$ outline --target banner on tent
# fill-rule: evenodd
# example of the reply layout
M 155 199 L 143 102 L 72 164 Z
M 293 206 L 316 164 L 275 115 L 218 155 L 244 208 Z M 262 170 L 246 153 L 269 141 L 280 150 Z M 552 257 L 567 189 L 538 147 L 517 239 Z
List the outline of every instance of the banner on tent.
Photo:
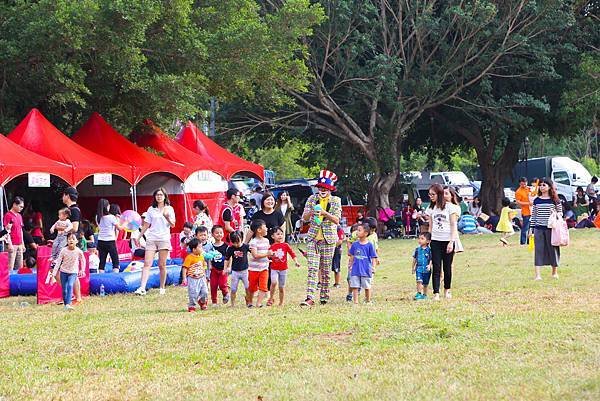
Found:
M 98 186 L 108 186 L 112 185 L 112 174 L 108 173 L 98 173 L 93 175 L 93 185 Z
M 41 173 L 31 172 L 33 173 L 28 173 L 28 187 L 49 188 L 50 186 L 50 174 L 46 173 Z

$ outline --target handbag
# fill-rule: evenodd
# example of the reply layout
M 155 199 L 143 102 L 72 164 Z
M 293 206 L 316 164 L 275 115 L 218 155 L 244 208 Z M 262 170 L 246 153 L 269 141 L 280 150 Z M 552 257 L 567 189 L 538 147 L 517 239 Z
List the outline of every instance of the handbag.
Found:
M 460 239 L 461 238 L 457 238 L 454 242 L 454 253 L 459 253 L 464 252 L 464 248 Z
M 565 246 L 569 245 L 570 240 L 568 227 L 566 221 L 562 218 L 562 214 L 557 211 L 553 211 L 549 219 L 548 226 L 551 230 L 551 246 Z

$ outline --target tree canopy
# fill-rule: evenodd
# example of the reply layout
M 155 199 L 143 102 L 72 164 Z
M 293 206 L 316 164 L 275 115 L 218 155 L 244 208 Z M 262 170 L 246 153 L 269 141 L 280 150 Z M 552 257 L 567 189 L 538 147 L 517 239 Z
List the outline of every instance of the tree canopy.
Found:
M 284 0 L 277 9 L 267 11 L 253 0 L 220 1 L 210 0 L 199 2 L 191 0 L 85 0 L 81 1 L 49 0 L 31 1 L 20 0 L 0 3 L 0 52 L 2 85 L 0 91 L 0 130 L 7 132 L 33 107 L 38 107 L 61 128 L 69 133 L 94 111 L 102 112 L 115 126 L 126 129 L 145 118 L 152 118 L 159 123 L 168 124 L 181 116 L 193 116 L 207 107 L 209 95 L 225 100 L 257 101 L 266 108 L 284 104 L 287 93 L 282 88 L 288 86 L 302 92 L 308 83 L 307 70 L 302 56 L 307 50 L 299 39 L 311 33 L 312 27 L 322 19 L 322 10 L 308 0 Z

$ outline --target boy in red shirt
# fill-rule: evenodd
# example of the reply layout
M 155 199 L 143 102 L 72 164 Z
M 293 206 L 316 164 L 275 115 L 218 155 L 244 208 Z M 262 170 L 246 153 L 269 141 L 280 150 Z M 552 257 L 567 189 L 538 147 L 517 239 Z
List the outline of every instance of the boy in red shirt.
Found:
M 267 302 L 267 306 L 272 306 L 274 302 L 274 296 L 277 286 L 279 286 L 279 306 L 284 305 L 285 287 L 287 275 L 287 255 L 289 254 L 295 263 L 296 267 L 301 267 L 296 255 L 288 243 L 284 243 L 285 235 L 281 228 L 275 228 L 272 232 L 272 237 L 274 241 L 270 248 L 273 253 L 271 260 L 271 280 L 270 297 Z

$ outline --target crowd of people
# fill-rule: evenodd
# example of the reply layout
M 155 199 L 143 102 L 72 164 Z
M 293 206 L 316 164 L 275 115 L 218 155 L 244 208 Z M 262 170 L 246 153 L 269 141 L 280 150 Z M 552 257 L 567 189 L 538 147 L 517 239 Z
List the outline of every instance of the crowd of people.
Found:
M 240 202 L 242 194 L 237 189 L 228 189 L 219 217 L 213 220 L 206 204 L 200 200 L 193 202 L 194 220 L 185 223 L 179 237 L 184 250 L 180 284 L 188 289 L 188 311 L 205 310 L 210 305 L 226 304 L 235 305 L 240 282 L 244 287 L 244 304 L 248 307 L 259 307 L 285 304 L 289 257 L 298 267 L 302 264 L 288 242 L 293 232 L 291 214 L 294 208 L 288 193 L 283 191 L 277 198 L 267 191 L 254 198 L 255 203 L 247 213 Z M 451 187 L 434 184 L 428 190 L 429 202 L 427 208 L 419 198 L 413 206 L 404 205 L 399 214 L 404 235 L 413 234 L 419 243 L 413 254 L 412 270 L 416 280 L 415 300 L 427 300 L 430 280 L 433 287 L 432 299 L 439 300 L 442 281 L 444 298 L 451 299 L 454 254 L 464 251 L 459 235 L 501 231 L 500 244 L 507 247 L 516 227 L 521 231 L 520 242 L 523 246 L 533 239 L 535 252 L 535 280 L 541 280 L 541 266 L 552 266 L 552 277 L 557 278 L 561 250 L 551 242 L 549 218 L 554 213 L 562 214 L 565 219 L 598 219 L 599 202 L 592 182 L 591 188 L 578 188 L 576 198 L 572 204 L 561 203 L 551 180 L 535 179 L 529 187 L 527 178 L 522 178 L 515 194 L 515 204 L 503 198 L 501 211 L 489 216 L 483 213 L 478 198 L 466 205 Z M 348 237 L 341 226 L 341 200 L 332 194 L 336 189 L 337 176 L 329 170 L 322 170 L 316 184 L 317 191 L 305 203 L 300 219 L 309 226 L 306 235 L 306 251 L 299 249 L 307 261 L 306 295 L 300 306 L 324 305 L 330 301 L 330 287 L 341 287 L 341 259 L 343 244 L 347 243 L 348 265 L 346 301 L 358 303 L 361 291 L 367 304 L 372 298 L 373 274 L 381 262 L 379 255 L 378 225 L 385 224 L 386 231 L 392 229 L 398 213 L 390 209 L 379 208 L 377 218 L 358 215 Z M 78 277 L 86 273 L 83 250 L 90 250 L 90 273 L 119 272 L 119 257 L 116 243 L 118 233 L 126 228 L 119 219 L 120 208 L 105 199 L 99 199 L 94 220 L 95 234 L 89 221 L 84 221 L 77 203 L 78 195 L 76 188 L 68 187 L 62 194 L 63 207 L 58 212 L 58 218 L 48 231 L 54 235 L 51 254 L 52 278 L 62 284 L 64 307 L 69 310 L 82 299 Z M 171 231 L 176 223 L 175 211 L 164 188 L 159 188 L 153 193 L 151 206 L 144 212 L 142 227 L 130 237 L 133 253 L 144 258 L 140 285 L 134 294 L 145 296 L 150 269 L 157 258 L 160 275 L 159 295 L 166 294 L 167 258 L 172 250 Z M 25 200 L 17 195 L 3 219 L 4 228 L 0 236 L 7 242 L 9 269 L 32 268 L 36 258 L 26 252 L 45 242 L 43 220 L 37 204 L 31 202 L 24 214 Z M 110 256 L 111 267 L 105 266 Z M 335 282 L 330 283 L 331 271 Z

